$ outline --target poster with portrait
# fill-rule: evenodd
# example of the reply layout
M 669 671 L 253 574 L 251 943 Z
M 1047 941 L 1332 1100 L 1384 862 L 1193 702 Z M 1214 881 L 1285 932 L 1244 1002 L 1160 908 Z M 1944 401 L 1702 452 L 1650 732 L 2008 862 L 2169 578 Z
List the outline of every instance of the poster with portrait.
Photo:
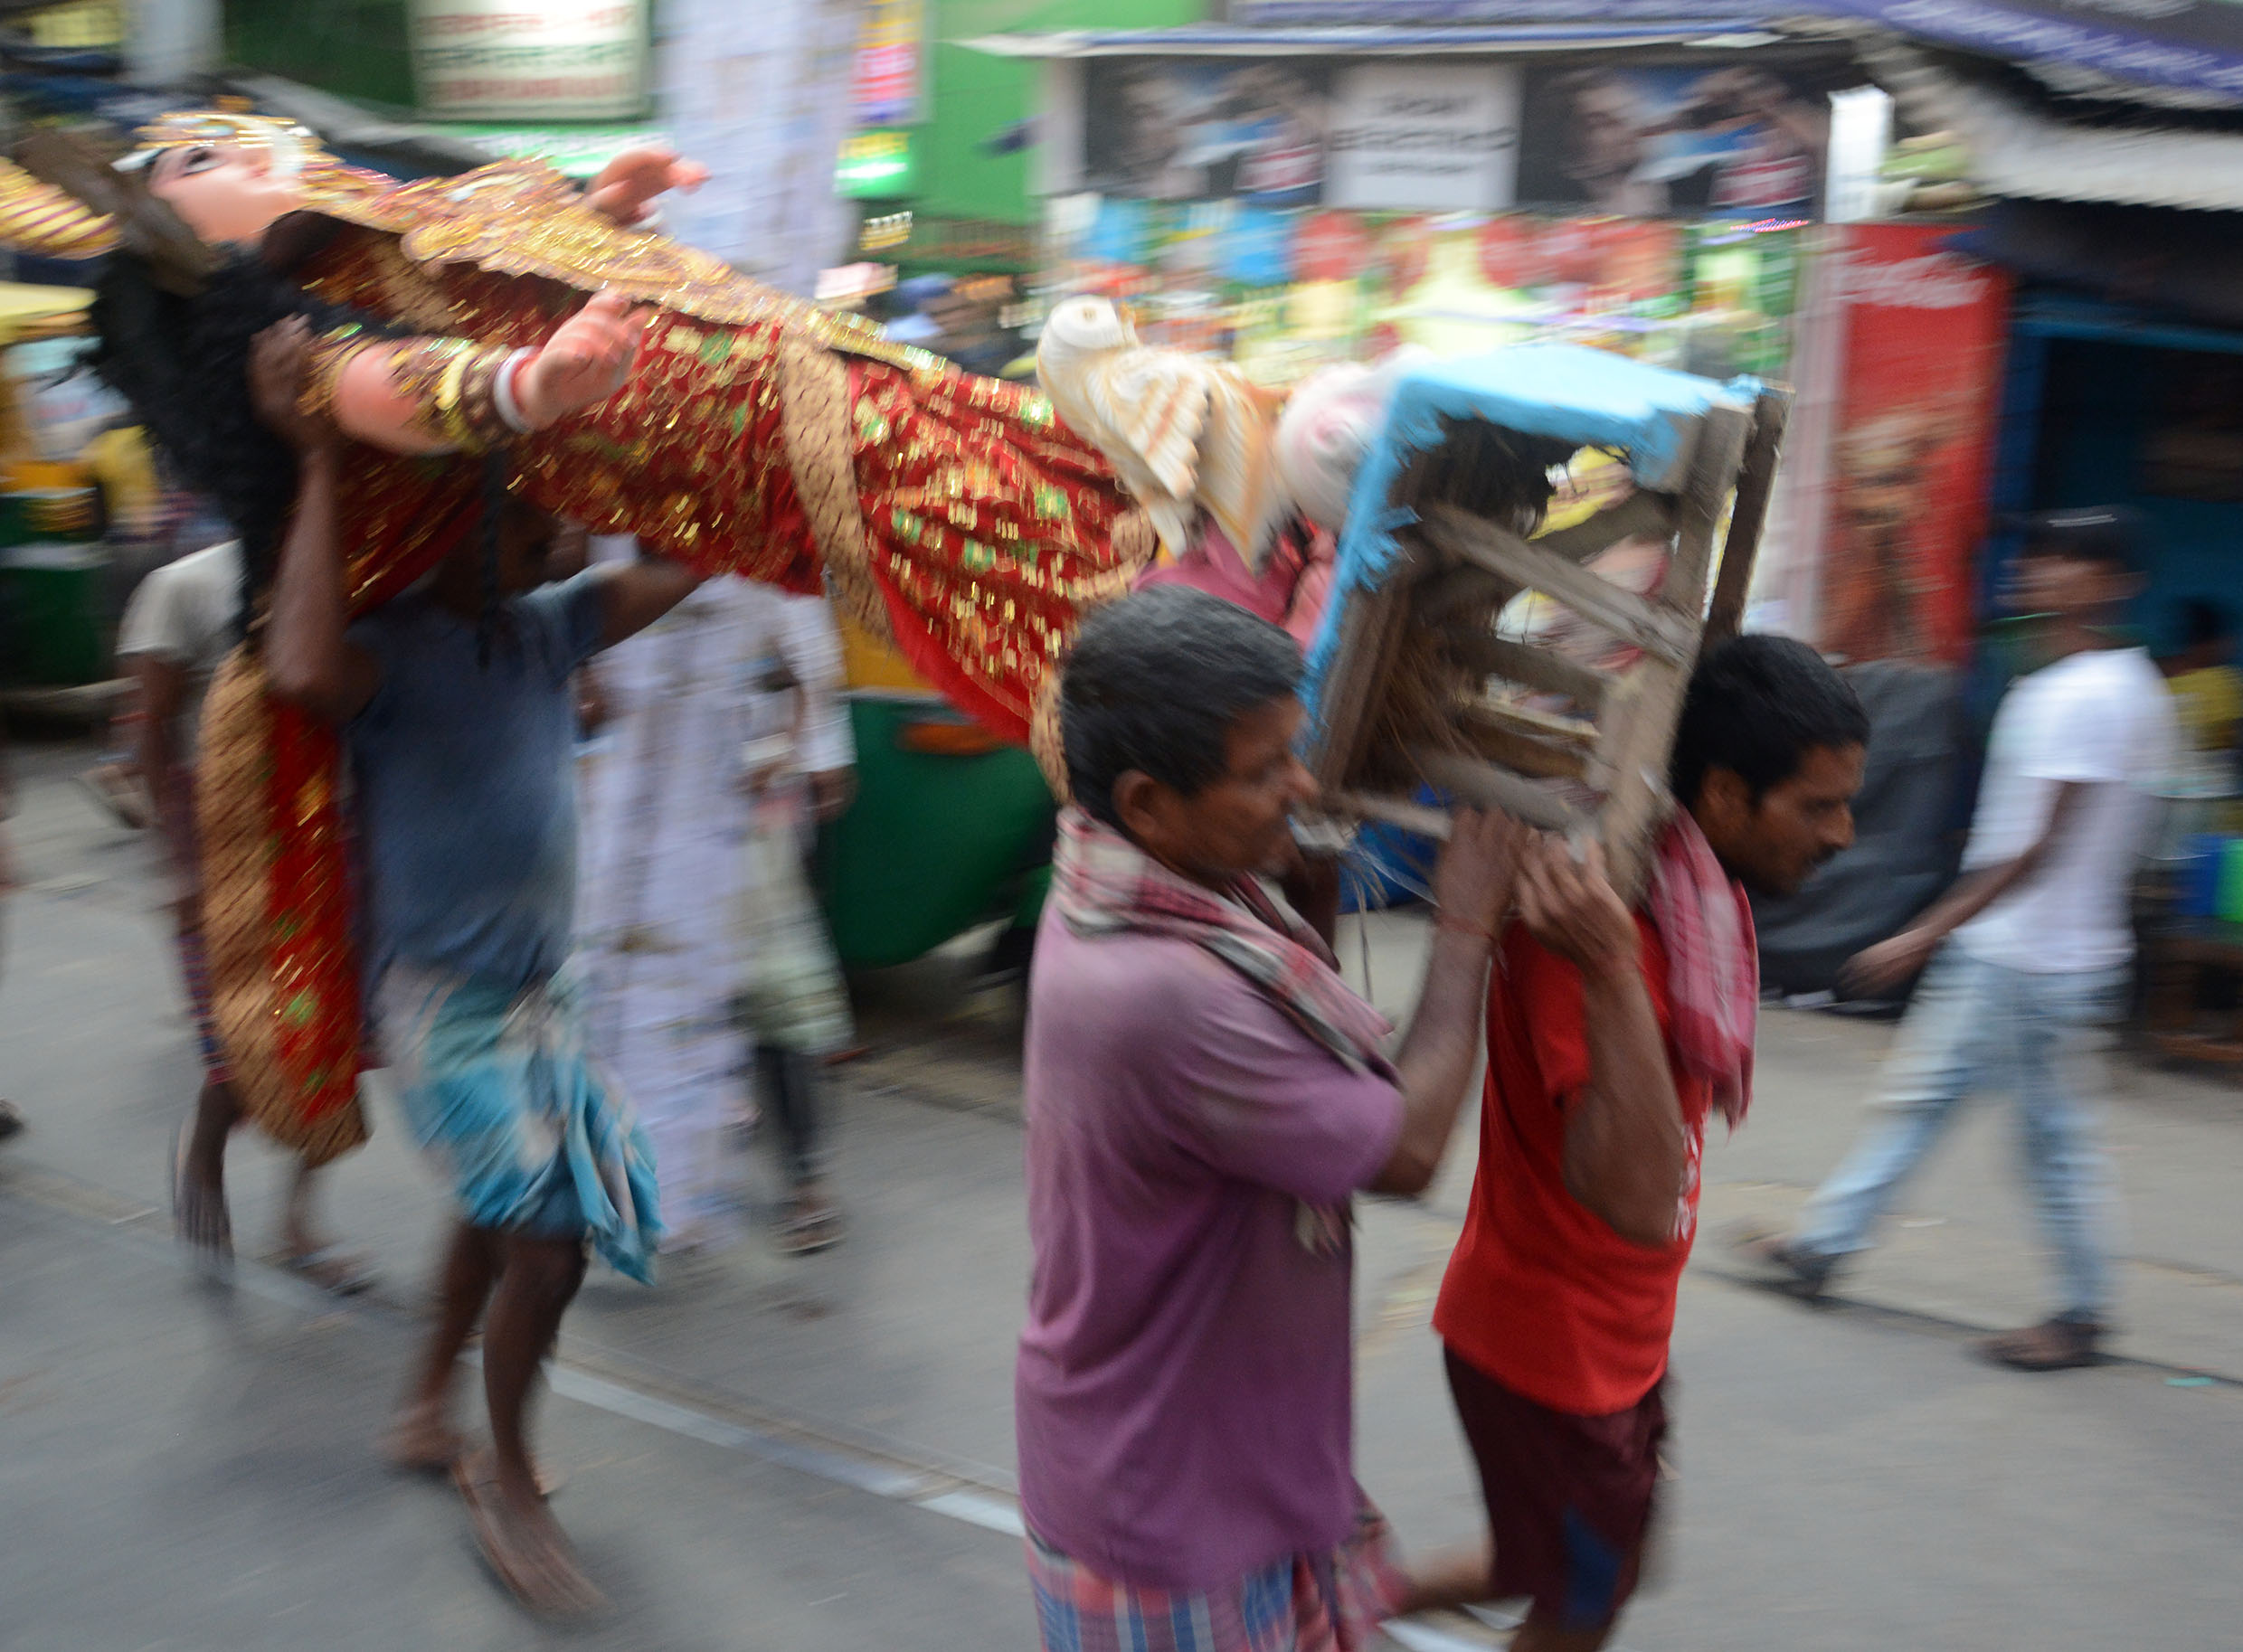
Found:
M 1828 255 L 1831 295 L 1841 307 L 1843 378 L 1831 457 L 1817 642 L 1851 659 L 1964 657 L 1972 637 L 1973 558 L 1987 528 L 1987 486 L 2003 359 L 2009 288 L 2005 273 L 1944 249 L 1948 225 L 1893 223 L 1846 225 Z
M 1520 204 L 1637 217 L 1727 215 L 1811 219 L 1821 212 L 1830 124 L 1828 95 L 1819 83 L 1791 79 L 1751 62 L 1733 60 L 1703 67 L 1596 67 L 1540 71 L 1528 80 L 1516 194 Z
M 1107 196 L 1157 201 L 1244 200 L 1272 207 L 1313 205 L 1323 200 L 1330 89 L 1329 69 L 1314 62 L 1122 59 L 1092 61 L 1085 72 L 1083 187 Z

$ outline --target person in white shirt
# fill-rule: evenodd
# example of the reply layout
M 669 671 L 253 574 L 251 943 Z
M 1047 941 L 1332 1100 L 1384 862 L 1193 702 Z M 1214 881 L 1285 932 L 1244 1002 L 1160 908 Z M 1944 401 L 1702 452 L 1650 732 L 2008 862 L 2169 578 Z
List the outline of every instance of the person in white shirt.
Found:
M 1961 881 L 1904 932 L 1860 954 L 1850 967 L 1850 984 L 1865 992 L 1890 988 L 1926 971 L 1906 1018 L 1875 1123 L 1811 1200 L 1793 1235 L 1746 1238 L 1743 1248 L 1799 1295 L 1819 1295 L 1846 1260 L 1867 1249 L 1873 1223 L 1972 1092 L 2006 1090 L 2021 1109 L 2030 1194 L 2059 1271 L 2061 1301 L 2048 1321 L 1983 1343 L 1987 1356 L 2020 1370 L 2056 1370 L 2093 1362 L 2112 1307 L 2108 1250 L 2114 1181 L 2097 1128 L 2092 1045 L 2125 1006 L 2134 947 L 2130 917 L 2131 883 L 2156 825 L 2156 793 L 2178 753 L 2178 720 L 2168 692 L 2145 651 L 2116 642 L 2110 623 L 2138 587 L 2132 535 L 2115 511 L 2052 512 L 2034 519 L 2019 564 L 2017 597 L 2038 625 L 2047 664 L 2011 684 L 1995 721 Z
M 788 907 L 795 923 L 761 925 L 744 958 L 743 908 L 769 906 L 775 864 L 761 830 L 771 810 L 795 797 L 804 815 L 834 819 L 852 797 L 855 754 L 842 689 L 841 647 L 826 601 L 733 578 L 709 581 L 654 626 L 601 658 L 598 687 L 607 714 L 584 765 L 583 878 L 577 940 L 588 990 L 587 1029 L 592 1050 L 632 1096 L 661 1169 L 667 1251 L 718 1250 L 740 1237 L 738 1175 L 731 1143 L 745 1112 L 736 1000 L 801 951 L 778 945 L 819 921 L 806 896 Z M 850 1042 L 847 999 L 828 951 L 795 985 L 815 988 L 829 1011 L 782 1037 L 748 1027 L 789 1185 L 778 1237 L 787 1251 L 819 1248 L 839 1235 L 838 1221 L 824 1190 L 815 1092 L 818 1057 Z M 755 749 L 756 736 L 784 732 L 786 779 Z M 595 552 L 610 556 L 631 542 L 600 538 Z
M 185 555 L 149 572 L 137 587 L 122 618 L 116 653 L 136 679 L 140 705 L 137 762 L 153 800 L 172 885 L 176 941 L 187 1005 L 196 1033 L 203 1080 L 193 1123 L 182 1128 L 173 1166 L 175 1222 L 179 1239 L 201 1256 L 221 1263 L 232 1253 L 231 1224 L 223 1186 L 224 1149 L 241 1110 L 214 1018 L 202 926 L 202 883 L 194 798 L 194 775 L 202 704 L 213 676 L 237 639 L 243 574 L 240 543 L 228 540 Z M 315 1169 L 299 1162 L 283 1213 L 283 1254 L 288 1265 L 324 1288 L 347 1296 L 374 1283 L 365 1259 L 328 1243 L 317 1232 L 312 1212 Z

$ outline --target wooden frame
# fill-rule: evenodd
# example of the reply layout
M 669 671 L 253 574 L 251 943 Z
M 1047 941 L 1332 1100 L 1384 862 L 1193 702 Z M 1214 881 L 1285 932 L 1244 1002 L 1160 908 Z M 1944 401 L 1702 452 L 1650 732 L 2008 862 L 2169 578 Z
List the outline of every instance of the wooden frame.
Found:
M 1397 557 L 1382 586 L 1349 598 L 1335 661 L 1320 694 L 1321 720 L 1311 761 L 1330 812 L 1446 837 L 1447 815 L 1414 798 L 1424 782 L 1462 802 L 1500 807 L 1545 830 L 1593 832 L 1602 839 L 1615 887 L 1632 903 L 1640 897 L 1656 834 L 1670 809 L 1664 777 L 1689 674 L 1703 646 L 1737 631 L 1765 522 L 1791 400 L 1788 390 L 1769 388 L 1750 410 L 1718 405 L 1698 418 L 1684 482 L 1671 495 L 1641 489 L 1570 528 L 1533 538 L 1456 504 L 1458 467 L 1435 450 L 1409 466 L 1392 494 L 1417 520 L 1397 536 Z M 1540 645 L 1496 635 L 1491 618 L 1523 590 L 1534 590 L 1637 651 L 1625 670 L 1606 673 Z M 1642 597 L 1607 581 L 1584 564 L 1614 544 L 1647 536 L 1666 542 L 1668 564 L 1657 590 Z M 1564 712 L 1525 703 L 1528 694 L 1564 700 Z

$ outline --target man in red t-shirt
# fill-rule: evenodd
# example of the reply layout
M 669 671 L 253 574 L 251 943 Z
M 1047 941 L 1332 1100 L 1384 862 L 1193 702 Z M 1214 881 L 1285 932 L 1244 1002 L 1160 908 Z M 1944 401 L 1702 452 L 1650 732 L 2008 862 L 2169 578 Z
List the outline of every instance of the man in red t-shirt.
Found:
M 1492 1571 L 1475 1561 L 1456 1581 L 1456 1595 L 1532 1602 L 1511 1652 L 1588 1652 L 1604 1645 L 1634 1583 L 1650 1523 L 1665 1418 L 1662 1393 L 1680 1278 L 1695 1234 L 1705 1119 L 1718 1106 L 1734 1123 L 1748 1100 L 1758 973 L 1745 888 L 1784 894 L 1853 839 L 1850 801 L 1860 782 L 1869 725 L 1853 693 L 1810 647 L 1791 639 L 1755 635 L 1710 650 L 1692 678 L 1678 732 L 1670 783 L 1681 809 L 1661 840 L 1643 911 L 1631 914 L 1605 880 L 1599 854 L 1545 841 L 1521 868 L 1518 913 L 1491 984 L 1481 1156 L 1464 1231 L 1448 1270 L 1434 1317 L 1459 1412 L 1480 1470 L 1491 1523 Z

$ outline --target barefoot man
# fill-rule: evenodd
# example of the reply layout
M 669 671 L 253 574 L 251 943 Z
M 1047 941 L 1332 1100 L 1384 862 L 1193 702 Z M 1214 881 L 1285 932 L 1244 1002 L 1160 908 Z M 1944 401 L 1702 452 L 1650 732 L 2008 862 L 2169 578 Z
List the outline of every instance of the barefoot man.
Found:
M 656 557 L 597 566 L 555 586 L 541 582 L 558 524 L 495 485 L 487 491 L 487 520 L 426 582 L 347 628 L 337 521 L 336 433 L 298 412 L 306 334 L 296 321 L 261 335 L 252 363 L 260 416 L 298 450 L 300 491 L 275 582 L 264 657 L 274 694 L 345 731 L 354 765 L 356 823 L 365 866 L 370 996 L 413 1136 L 450 1175 L 458 1206 L 437 1327 L 391 1442 L 402 1464 L 454 1468 L 489 1563 L 529 1608 L 550 1616 L 578 1615 L 601 1602 L 539 1493 L 525 1416 L 534 1384 L 585 1270 L 587 1241 L 618 1269 L 643 1279 L 658 1225 L 652 1164 L 623 1100 L 586 1061 L 564 963 L 572 930 L 576 878 L 573 674 L 589 656 L 648 626 L 694 590 L 697 577 Z M 480 1317 L 491 1449 L 464 1456 L 450 1419 L 459 1353 Z M 605 365 L 619 373 L 629 362 L 637 327 L 624 321 L 605 342 Z
M 1453 1394 L 1482 1482 L 1493 1546 L 1462 1569 L 1458 1595 L 1530 1603 L 1511 1652 L 1592 1652 L 1604 1644 L 1635 1582 L 1651 1519 L 1666 1417 L 1662 1395 L 1680 1279 L 1695 1235 L 1705 1123 L 1717 1108 L 1735 1125 L 1749 1102 L 1759 975 L 1746 887 L 1785 893 L 1853 839 L 1849 801 L 1860 784 L 1869 723 L 1852 691 L 1803 643 L 1755 635 L 1718 647 L 1701 661 L 1689 685 L 1673 750 L 1670 786 L 1680 808 L 1660 842 L 1643 909 L 1631 913 L 1604 877 L 1601 854 L 1550 840 L 1536 845 L 1519 875 L 1519 920 L 1507 935 L 1488 1001 L 1488 1064 L 1480 1161 L 1463 1231 L 1435 1307 Z
M 1028 1220 L 1035 1260 L 1016 1379 L 1016 1421 L 1032 1582 L 1046 1652 L 1355 1652 L 1413 1600 L 1380 1519 L 1356 1487 L 1352 1471 L 1349 1200 L 1359 1189 L 1414 1194 L 1428 1186 L 1470 1088 L 1492 943 L 1524 832 L 1506 817 L 1462 810 L 1434 880 L 1440 911 L 1417 1013 L 1389 1057 L 1384 1017 L 1346 986 L 1320 939 L 1255 882 L 1291 860 L 1290 815 L 1316 791 L 1294 749 L 1302 723 L 1300 649 L 1284 631 L 1209 593 L 1170 585 L 1137 593 L 1092 615 L 1068 659 L 1061 714 L 1071 790 L 1032 971 L 1025 1071 Z

